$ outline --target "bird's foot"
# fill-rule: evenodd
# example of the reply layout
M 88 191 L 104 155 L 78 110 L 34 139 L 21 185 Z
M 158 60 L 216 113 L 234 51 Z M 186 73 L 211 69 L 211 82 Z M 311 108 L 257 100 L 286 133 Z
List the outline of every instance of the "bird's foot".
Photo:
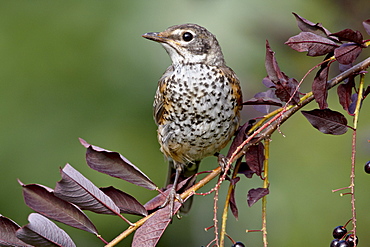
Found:
M 217 154 L 218 159 L 218 163 L 222 170 L 222 173 L 224 173 L 227 166 L 228 160 L 228 158 L 221 154 Z M 231 169 L 231 165 L 230 168 L 228 169 Z
M 183 202 L 182 198 L 180 196 L 176 191 L 174 186 L 169 189 L 169 193 L 165 201 L 161 206 L 161 208 L 163 208 L 167 206 L 169 206 L 169 211 L 170 213 L 169 218 L 173 218 L 172 217 L 176 212 L 178 210 L 175 210 L 175 202 L 176 200 L 182 204 Z

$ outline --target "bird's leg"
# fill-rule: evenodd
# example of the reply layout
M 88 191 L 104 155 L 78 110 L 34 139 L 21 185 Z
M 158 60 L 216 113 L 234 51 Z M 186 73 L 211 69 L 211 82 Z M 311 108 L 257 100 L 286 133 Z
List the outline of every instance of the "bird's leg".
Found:
M 178 183 L 179 178 L 181 173 L 182 173 L 183 168 L 182 165 L 175 162 L 175 166 L 176 170 L 174 182 L 169 195 L 170 211 L 171 217 L 173 214 L 174 204 L 175 198 L 181 203 L 183 203 L 183 201 L 179 195 L 180 194 L 177 194 L 176 190 Z
M 170 219 L 174 213 L 174 207 L 175 199 L 176 199 L 181 203 L 183 203 L 183 201 L 179 195 L 180 194 L 177 194 L 176 190 L 178 183 L 179 177 L 183 170 L 183 165 L 179 163 L 175 162 L 174 161 L 175 171 L 176 171 L 175 176 L 173 183 L 172 188 L 170 188 L 170 191 L 166 200 L 163 206 L 166 206 L 169 202 L 170 214 Z

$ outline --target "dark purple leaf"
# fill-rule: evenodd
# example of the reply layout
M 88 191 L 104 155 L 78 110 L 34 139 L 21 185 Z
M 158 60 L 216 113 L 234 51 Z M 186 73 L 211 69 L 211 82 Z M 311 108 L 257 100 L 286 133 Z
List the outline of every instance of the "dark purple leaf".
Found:
M 275 88 L 275 85 L 268 76 L 264 78 L 263 77 L 262 83 L 268 88 Z
M 236 186 L 236 184 L 240 181 L 240 177 L 236 176 L 238 177 L 236 177 L 232 179 L 230 179 L 230 183 L 234 186 Z
M 353 87 L 354 89 L 354 80 L 352 75 L 347 82 L 348 83 L 343 83 L 338 86 L 337 91 L 338 96 L 340 104 L 342 105 L 343 109 L 349 112 L 349 106 L 352 102 L 351 98 L 352 92 Z
M 265 114 L 269 112 L 270 110 L 270 105 L 278 106 L 280 107 L 283 105 L 281 101 L 282 100 L 277 99 L 273 89 L 270 89 L 265 92 L 261 92 L 254 95 L 255 96 L 242 104 L 245 105 L 253 105 L 253 106 L 256 110 L 261 112 Z
M 271 112 L 271 105 L 253 105 L 253 108 L 257 111 L 264 114 L 267 114 Z
M 269 194 L 269 189 L 267 188 L 259 188 L 255 189 L 251 189 L 248 191 L 247 198 L 247 202 L 249 207 L 253 206 L 256 202 L 265 196 Z
M 327 101 L 328 91 L 327 83 L 328 75 L 329 68 L 328 63 L 323 63 L 325 64 L 322 64 L 320 69 L 317 73 L 314 79 L 312 86 L 312 91 L 315 98 L 315 100 L 318 104 L 320 108 L 320 109 L 324 109 L 328 107 Z
M 19 181 L 23 188 L 23 195 L 26 205 L 35 211 L 47 217 L 79 229 L 92 233 L 96 235 L 98 234 L 97 230 L 93 224 L 85 214 L 78 208 L 74 205 L 67 202 L 57 197 L 53 194 L 52 189 L 36 184 L 31 184 L 25 185 Z
M 334 50 L 334 53 L 335 57 L 339 63 L 344 64 L 350 64 L 354 62 L 360 54 L 362 51 L 362 46 L 355 43 L 347 43 L 340 46 L 340 47 Z
M 58 197 L 62 199 L 75 204 L 84 210 L 89 210 L 97 213 L 115 215 L 120 215 L 120 210 L 110 197 L 106 195 L 97 187 L 93 183 L 87 179 L 80 173 L 68 164 L 61 170 L 62 180 L 57 183 L 54 194 Z
M 268 105 L 281 106 L 283 105 L 281 101 L 279 99 L 275 98 L 274 99 L 275 94 L 273 90 L 269 89 L 268 91 L 264 92 L 257 93 L 254 97 L 244 102 L 243 101 L 243 105 Z M 271 94 L 273 95 L 270 95 Z
M 296 17 L 296 18 L 298 26 L 302 32 L 310 32 L 323 37 L 327 37 L 330 35 L 330 31 L 323 27 L 321 23 L 314 23 L 302 17 L 295 13 L 292 14 Z M 333 39 L 335 39 L 334 37 Z
M 37 213 L 33 213 L 28 216 L 29 224 L 20 228 L 16 233 L 17 237 L 27 243 L 36 246 L 51 247 L 55 246 L 72 247 L 76 246 L 70 237 L 66 233 L 66 232 L 61 229 L 56 225 L 45 217 Z
M 327 38 L 308 32 L 302 32 L 297 35 L 290 38 L 284 43 L 286 44 L 293 49 L 299 52 L 308 52 L 307 55 L 310 56 L 320 56 L 325 55 L 331 52 L 336 48 L 339 46 L 333 41 Z
M 171 221 L 173 219 L 169 217 L 170 213 L 170 208 L 168 204 L 167 206 L 159 210 L 151 217 L 139 228 L 136 231 L 134 235 L 131 247 L 155 247 L 163 233 Z M 176 201 L 174 204 L 174 212 L 178 212 L 182 204 Z
M 236 219 L 237 221 L 238 219 L 238 209 L 236 204 L 235 195 L 235 188 L 236 187 L 232 188 L 230 196 L 230 201 L 229 199 L 230 205 L 230 209 L 232 213 Z
M 370 36 L 370 19 L 368 19 L 364 21 L 363 24 L 364 28 L 368 35 L 369 34 Z
M 362 44 L 363 40 L 363 36 L 362 35 L 359 31 L 355 31 L 350 29 L 344 29 L 344 30 L 334 33 L 330 34 L 330 36 L 334 36 L 339 38 L 339 41 L 346 41 L 353 42 L 358 44 Z
M 260 176 L 262 172 L 263 168 L 263 164 L 265 159 L 264 151 L 264 147 L 262 143 L 260 141 L 259 143 L 250 147 L 249 148 L 246 152 L 245 157 L 246 162 L 248 165 L 251 171 L 255 172 L 257 176 Z
M 255 172 L 251 170 L 247 163 L 246 162 L 242 162 L 239 167 L 238 173 L 243 174 L 248 178 L 252 178 L 252 177 Z
M 351 68 L 352 66 L 352 64 L 343 64 L 339 63 L 339 70 L 341 73 Z M 346 78 L 345 82 L 347 80 Z
M 148 211 L 152 211 L 162 206 L 166 202 L 167 198 L 169 195 L 170 189 L 172 189 L 172 184 L 169 184 L 162 193 L 159 194 L 147 202 L 144 206 L 144 208 Z M 183 191 L 191 187 L 192 186 L 189 187 L 189 183 L 192 185 L 194 185 L 194 181 L 195 176 L 194 175 L 192 176 L 187 178 L 179 183 L 178 184 L 176 190 L 177 192 L 182 191 Z
M 243 126 L 239 127 L 239 128 L 233 141 L 229 149 L 227 156 L 227 158 L 230 158 L 231 156 L 240 145 L 247 139 L 247 135 L 246 132 L 249 127 L 250 129 L 251 123 L 247 122 L 249 123 L 245 123 Z
M 276 88 L 275 95 L 281 100 L 285 102 L 294 103 L 292 104 L 299 102 L 299 97 L 297 87 L 298 87 L 298 83 L 294 78 L 290 78 L 281 71 L 276 60 L 275 55 L 270 46 L 267 40 L 266 43 L 266 52 L 265 65 L 268 77 L 263 80 L 266 86 L 271 82 L 275 85 L 272 87 Z
M 356 93 L 354 93 L 351 97 L 351 101 L 352 101 L 348 108 L 348 111 L 350 115 L 354 115 L 357 103 L 358 98 L 358 94 Z
M 32 246 L 25 243 L 18 238 L 16 236 L 16 231 L 21 228 L 20 227 L 20 226 L 10 219 L 4 216 L 0 215 L 0 246 L 7 246 L 12 247 L 10 246 L 21 247 L 32 247 Z
M 302 113 L 312 125 L 314 127 L 320 131 L 325 134 L 340 135 L 346 133 L 348 128 L 347 125 L 347 121 L 345 117 L 340 113 L 329 109 L 313 109 L 315 110 L 307 111 L 302 111 Z
M 288 78 L 283 72 L 282 74 L 287 78 L 282 78 L 276 85 L 276 89 L 275 93 L 278 98 L 285 102 L 287 102 L 290 104 L 297 104 L 299 101 L 299 97 L 298 84 L 299 84 L 297 80 L 293 78 Z
M 87 164 L 93 169 L 111 176 L 119 178 L 139 186 L 141 186 L 150 190 L 155 190 L 157 187 L 150 179 L 127 159 L 118 153 L 103 149 L 99 147 L 91 145 L 82 139 L 80 139 L 81 144 L 87 148 L 86 157 Z
M 284 78 L 283 77 L 282 73 L 278 65 L 277 61 L 275 57 L 275 52 L 273 52 L 269 44 L 268 40 L 266 40 L 266 51 L 265 66 L 268 77 L 272 82 L 272 83 L 276 84 L 276 82 L 278 82 L 280 78 Z
M 367 86 L 367 87 L 363 94 L 363 98 L 366 98 L 368 94 L 369 96 L 370 92 L 370 86 Z
M 128 194 L 111 186 L 110 187 L 100 188 L 105 194 L 111 198 L 116 205 L 120 208 L 120 212 L 122 213 L 139 215 L 140 216 L 145 216 L 148 214 L 146 210 L 143 205 L 138 202 L 135 198 Z
M 159 194 L 147 202 L 144 206 L 144 207 L 147 211 L 151 212 L 160 207 L 165 203 L 167 198 L 169 195 L 170 190 L 168 189 L 163 192 Z

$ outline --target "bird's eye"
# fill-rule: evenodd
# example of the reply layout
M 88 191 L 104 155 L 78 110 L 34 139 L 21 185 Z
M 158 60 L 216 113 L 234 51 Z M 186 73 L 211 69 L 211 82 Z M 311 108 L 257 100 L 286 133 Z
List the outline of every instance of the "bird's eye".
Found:
M 185 32 L 182 37 L 184 41 L 188 42 L 192 40 L 193 39 L 193 35 L 189 32 Z

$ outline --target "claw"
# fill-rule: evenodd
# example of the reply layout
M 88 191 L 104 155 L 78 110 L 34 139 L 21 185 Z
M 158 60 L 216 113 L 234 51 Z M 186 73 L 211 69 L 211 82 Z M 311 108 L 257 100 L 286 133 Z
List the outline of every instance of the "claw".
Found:
M 176 192 L 175 187 L 174 185 L 171 189 L 170 187 L 170 191 L 167 197 L 165 202 L 163 203 L 162 207 L 169 205 L 170 211 L 170 219 L 175 214 L 174 209 L 174 205 L 176 198 L 182 205 L 183 201 L 179 194 L 177 193 Z
M 218 162 L 222 170 L 222 173 L 224 173 L 228 162 L 228 158 L 223 155 L 218 153 L 217 155 L 218 159 Z
M 165 202 L 163 203 L 161 207 L 165 207 L 165 206 L 169 205 L 170 210 L 170 214 L 169 218 L 173 218 L 171 217 L 176 213 L 174 209 L 174 205 L 175 201 L 176 200 L 182 204 L 183 204 L 184 201 L 176 191 L 176 190 L 178 183 L 178 179 L 182 171 L 182 166 L 180 165 L 176 165 L 176 172 L 174 181 L 172 187 L 168 190 L 170 190 Z

